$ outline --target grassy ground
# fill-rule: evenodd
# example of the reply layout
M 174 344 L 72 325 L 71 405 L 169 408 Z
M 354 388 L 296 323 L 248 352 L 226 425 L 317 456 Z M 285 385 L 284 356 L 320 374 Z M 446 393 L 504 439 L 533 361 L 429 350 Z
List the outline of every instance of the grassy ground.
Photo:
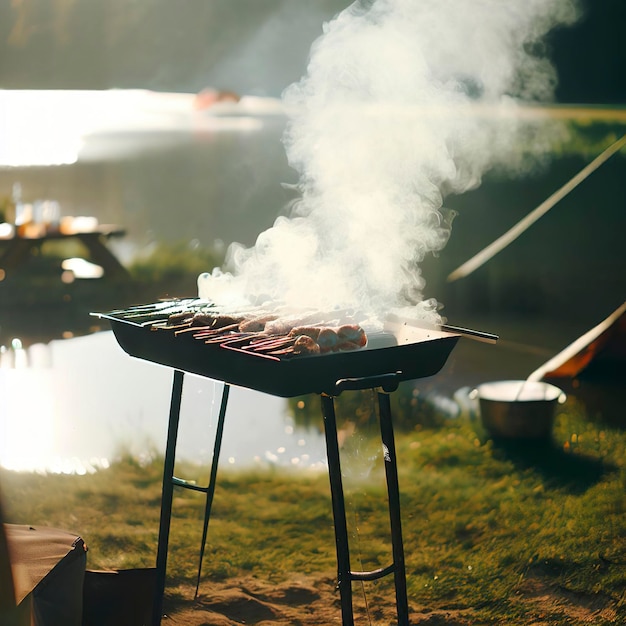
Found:
M 614 624 L 626 620 L 626 522 L 624 493 L 626 485 L 626 436 L 622 429 L 591 420 L 583 404 L 570 397 L 557 417 L 552 442 L 528 446 L 496 444 L 485 436 L 478 423 L 466 417 L 397 434 L 404 536 L 410 603 L 413 623 L 500 624 Z M 280 586 L 300 577 L 326 586 L 331 598 L 335 566 L 333 527 L 327 475 L 272 471 L 241 473 L 225 470 L 220 473 L 203 572 L 203 589 L 229 588 L 244 580 L 262 580 Z M 107 470 L 84 476 L 18 474 L 0 471 L 9 522 L 46 525 L 70 529 L 84 537 L 89 547 L 88 568 L 153 568 L 156 549 L 162 464 L 159 458 L 145 465 L 124 457 Z M 389 531 L 379 445 L 357 434 L 345 441 L 342 451 L 353 569 L 370 569 L 390 562 Z M 176 605 L 187 602 L 195 581 L 204 504 L 199 493 L 176 491 L 168 570 L 168 601 Z M 387 623 L 393 592 L 391 580 L 364 584 L 371 623 Z M 181 470 L 206 482 L 207 468 L 186 467 Z M 444 621 L 419 621 L 424 616 L 446 615 Z M 251 615 L 245 623 L 261 623 Z
M 412 624 L 476 624 L 617 624 L 626 621 L 626 438 L 623 415 L 608 422 L 571 395 L 558 414 L 551 443 L 529 446 L 494 444 L 469 417 L 447 421 L 415 413 L 404 421 L 401 402 L 393 405 L 399 423 L 422 424 L 397 434 L 403 525 Z M 181 621 L 185 624 L 336 624 L 339 614 L 334 583 L 336 567 L 328 479 L 326 475 L 275 471 L 240 473 L 225 470 L 220 473 L 203 572 L 204 604 L 192 602 L 204 506 L 199 493 L 176 491 L 168 569 L 167 605 L 176 613 L 190 606 L 202 616 Z M 145 464 L 123 455 L 110 469 L 86 476 L 19 474 L 0 469 L 0 480 L 9 522 L 68 528 L 84 537 L 89 547 L 88 568 L 153 568 L 156 553 L 162 460 L 157 458 Z M 89 313 L 171 295 L 194 295 L 196 275 L 213 264 L 175 248 L 159 250 L 151 261 L 133 266 L 128 284 L 51 283 L 48 276 L 4 280 L 0 302 L 0 343 L 17 335 L 35 341 L 63 335 L 67 327 L 77 334 L 91 331 Z M 368 569 L 388 564 L 391 555 L 380 446 L 361 436 L 361 424 L 356 434 L 346 440 L 342 449 L 353 569 Z M 573 141 L 556 149 L 557 155 L 590 158 L 624 132 L 622 117 L 594 125 L 580 119 Z M 366 623 L 390 624 L 393 613 L 392 584 L 388 579 L 365 585 L 367 608 L 361 600 L 361 588 L 355 584 L 355 600 Z M 208 468 L 186 467 L 180 471 L 206 484 Z M 45 317 L 34 305 L 45 293 Z M 300 415 L 301 421 L 320 419 L 316 409 L 310 416 Z M 568 177 L 548 186 L 543 199 Z

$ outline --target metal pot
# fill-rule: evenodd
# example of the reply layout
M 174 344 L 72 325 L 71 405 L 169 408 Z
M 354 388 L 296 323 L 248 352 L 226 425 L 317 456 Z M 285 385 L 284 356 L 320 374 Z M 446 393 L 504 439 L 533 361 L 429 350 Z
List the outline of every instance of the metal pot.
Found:
M 515 439 L 536 440 L 548 438 L 551 434 L 557 405 L 565 402 L 566 394 L 556 386 L 538 381 L 506 380 L 481 384 L 471 394 L 478 400 L 482 424 L 492 437 L 502 439 Z

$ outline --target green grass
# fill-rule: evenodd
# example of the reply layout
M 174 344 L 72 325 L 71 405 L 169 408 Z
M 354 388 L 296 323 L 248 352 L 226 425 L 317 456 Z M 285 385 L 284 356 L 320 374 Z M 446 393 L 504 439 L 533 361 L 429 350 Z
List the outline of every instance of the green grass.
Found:
M 194 282 L 201 273 L 211 271 L 216 267 L 221 265 L 223 261 L 223 253 L 212 248 L 204 248 L 200 246 L 193 247 L 185 242 L 178 242 L 170 243 L 160 242 L 152 249 L 136 258 L 128 269 L 133 279 L 141 283 L 152 284 L 180 280 L 186 277 L 193 276 Z
M 590 420 L 583 406 L 571 397 L 558 414 L 551 444 L 528 446 L 504 446 L 487 439 L 478 424 L 469 419 L 457 419 L 396 434 L 409 597 L 421 606 L 473 608 L 480 620 L 522 624 L 530 615 L 516 599 L 526 580 L 535 580 L 575 597 L 605 598 L 626 618 L 626 521 L 624 496 L 626 484 L 626 435 L 622 429 Z M 319 576 L 334 576 L 336 562 L 327 474 L 270 470 L 250 472 L 220 471 L 202 577 L 215 581 L 248 574 L 272 581 L 285 581 L 295 572 Z M 88 568 L 153 567 L 156 552 L 162 459 L 143 464 L 125 456 L 104 471 L 84 476 L 18 474 L 3 470 L 0 475 L 9 522 L 58 526 L 81 534 L 89 545 Z M 358 446 L 348 442 L 342 453 L 353 569 L 369 569 L 390 563 L 389 527 L 381 455 L 370 454 L 378 446 L 357 438 Z M 168 568 L 168 585 L 195 584 L 204 503 L 199 493 L 176 489 Z M 374 585 L 369 602 L 392 592 L 387 578 Z M 205 483 L 208 469 L 187 466 L 183 472 Z M 551 623 L 573 623 L 555 614 Z

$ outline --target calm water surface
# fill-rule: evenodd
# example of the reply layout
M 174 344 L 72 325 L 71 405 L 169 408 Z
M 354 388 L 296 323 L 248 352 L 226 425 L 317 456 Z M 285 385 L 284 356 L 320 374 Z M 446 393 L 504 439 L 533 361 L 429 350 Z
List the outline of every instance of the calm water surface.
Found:
M 271 99 L 242 101 L 236 110 L 216 114 L 193 111 L 192 95 L 113 91 L 109 92 L 4 92 L 3 108 L 20 128 L 33 128 L 32 137 L 9 137 L 0 154 L 0 196 L 10 196 L 14 182 L 20 182 L 24 203 L 48 197 L 60 202 L 62 215 L 97 217 L 100 223 L 118 223 L 128 231 L 124 239 L 110 242 L 112 250 L 126 263 L 154 241 L 187 242 L 203 245 L 236 240 L 251 246 L 258 234 L 271 225 L 291 196 L 280 183 L 294 182 L 281 141 L 285 118 Z M 122 448 L 137 456 L 164 451 L 172 374 L 171 370 L 127 357 L 109 331 L 90 336 L 35 345 L 25 350 L 4 345 L 0 364 L 0 464 L 11 468 L 62 471 L 84 471 L 107 464 Z M 284 400 L 240 389 L 231 390 L 221 457 L 222 463 L 236 466 L 267 465 L 314 467 L 325 461 L 320 432 L 293 427 Z M 179 459 L 210 462 L 222 384 L 188 375 L 185 384 L 178 450 Z
M 284 211 L 292 192 L 281 183 L 295 183 L 295 173 L 289 168 L 281 141 L 285 119 L 273 110 L 217 117 L 192 112 L 189 97 L 143 98 L 130 94 L 134 109 L 124 100 L 115 114 L 107 117 L 110 126 L 93 128 L 82 137 L 75 161 L 56 165 L 0 165 L 0 195 L 10 195 L 13 182 L 20 182 L 26 203 L 45 197 L 60 201 L 63 215 L 92 215 L 102 223 L 118 223 L 128 230 L 125 239 L 110 243 L 124 263 L 154 241 L 195 242 L 200 245 L 236 241 L 249 245 Z M 588 215 L 602 190 L 613 199 L 623 193 L 622 161 L 613 160 L 521 239 L 470 280 L 446 288 L 443 279 L 456 265 L 493 240 L 578 171 L 582 162 L 566 163 L 549 178 L 520 183 L 515 194 L 504 184 L 479 189 L 459 211 L 453 238 L 426 277 L 433 296 L 446 303 L 450 323 L 501 335 L 497 347 L 462 339 L 439 376 L 418 382 L 421 389 L 450 398 L 456 390 L 490 380 L 523 378 L 623 303 L 625 271 L 623 236 L 624 215 L 618 202 L 602 202 L 603 210 L 616 213 L 611 225 L 589 239 Z M 107 464 L 122 448 L 137 455 L 164 451 L 172 370 L 131 358 L 120 349 L 111 332 L 101 332 L 90 336 L 30 346 L 27 351 L 5 346 L 0 365 L 0 464 L 7 467 L 61 471 L 84 471 Z M 238 467 L 260 464 L 312 468 L 326 461 L 320 430 L 307 431 L 293 424 L 284 400 L 240 389 L 232 389 L 220 462 Z M 210 461 L 222 385 L 187 375 L 178 450 L 180 459 Z M 75 136 L 77 115 L 55 120 L 65 136 Z M 479 301 L 498 305 L 476 316 L 463 304 Z M 53 126 L 43 117 L 31 141 L 39 141 Z M 48 116 L 63 109 L 43 106 Z M 53 148 L 59 142 L 59 133 L 50 138 Z
M 169 368 L 131 357 L 120 348 L 111 330 L 90 335 L 20 348 L 19 341 L 1 353 L 0 364 L 0 465 L 13 469 L 82 473 L 106 466 L 122 451 L 141 459 L 164 451 L 173 371 Z M 224 468 L 276 467 L 313 469 L 324 467 L 326 462 L 321 411 L 318 424 L 309 429 L 295 424 L 284 399 L 233 386 L 230 394 L 220 461 Z M 462 338 L 439 374 L 415 382 L 416 388 L 444 411 L 456 413 L 456 393 L 490 380 L 525 378 L 575 337 L 577 328 L 542 326 L 539 330 L 523 324 L 487 326 L 488 320 L 474 321 L 473 328 L 501 333 L 503 337 L 496 346 Z M 223 384 L 201 377 L 185 375 L 177 459 L 208 464 L 211 458 Z M 311 395 L 302 399 L 318 408 L 320 398 Z
M 106 466 L 120 451 L 126 451 L 139 458 L 164 451 L 173 370 L 130 357 L 122 351 L 110 330 L 84 337 L 33 345 L 26 350 L 14 349 L 3 352 L 0 374 L 0 464 L 8 468 L 65 472 L 82 472 Z M 296 427 L 288 415 L 285 400 L 239 388 L 233 388 L 230 394 L 220 462 L 236 467 L 277 466 L 315 468 L 326 461 L 322 437 L 318 431 Z M 223 384 L 187 374 L 185 381 L 177 455 L 178 460 L 210 463 Z

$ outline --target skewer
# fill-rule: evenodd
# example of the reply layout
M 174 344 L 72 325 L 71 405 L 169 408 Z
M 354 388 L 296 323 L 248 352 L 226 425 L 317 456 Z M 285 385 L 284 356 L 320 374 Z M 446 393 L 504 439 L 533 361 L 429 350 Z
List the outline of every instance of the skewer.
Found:
M 280 343 L 289 338 L 285 335 L 262 335 L 260 332 L 257 337 L 253 337 L 250 342 L 250 347 L 252 348 L 269 346 L 275 343 Z
M 287 335 L 273 334 L 266 334 L 262 332 L 258 332 L 260 333 L 255 333 L 255 337 L 251 340 L 251 344 L 265 343 L 284 338 Z
M 280 350 L 278 350 L 267 352 L 268 355 L 277 356 L 284 356 L 295 353 L 293 346 Z
M 198 337 L 194 336 L 195 339 L 203 340 L 205 344 L 209 345 L 216 344 L 221 345 L 226 343 L 235 345 L 238 342 L 247 342 L 249 337 L 247 333 L 229 333 L 227 334 L 205 339 L 202 337 Z
M 250 349 L 256 352 L 260 351 L 263 352 L 275 350 L 279 350 L 284 347 L 291 346 L 296 342 L 296 338 L 283 338 L 285 339 L 275 341 L 260 345 L 256 344 L 256 345 L 250 347 Z
M 238 324 L 232 324 L 216 328 L 212 326 L 195 326 L 194 327 L 192 323 L 188 328 L 176 331 L 176 335 L 188 332 L 195 332 L 199 335 L 206 334 L 210 336 L 216 334 L 222 334 L 228 331 L 234 330 L 238 329 Z M 196 336 L 194 333 L 194 337 Z
M 167 318 L 163 319 L 163 318 L 155 320 L 151 319 L 138 323 L 142 326 L 146 326 L 144 327 L 151 326 L 157 324 L 162 324 L 167 322 Z
M 126 309 L 120 309 L 109 312 L 109 315 L 123 316 L 126 319 L 130 320 L 139 317 L 160 316 L 187 312 L 191 313 L 200 311 L 213 310 L 215 305 L 206 301 L 199 301 L 191 299 L 181 300 L 165 301 L 158 303 L 132 306 Z
M 281 359 L 278 357 L 270 355 L 265 353 L 257 352 L 253 352 L 241 347 L 228 345 L 228 343 L 226 343 L 221 346 L 225 349 L 264 359 L 275 362 L 279 362 Z
M 194 332 L 194 331 L 198 332 L 204 330 L 208 331 L 213 327 L 209 326 L 193 326 L 191 322 L 185 324 L 185 328 L 180 328 L 180 326 L 176 326 L 175 334 L 178 335 L 183 334 L 189 332 Z M 172 325 L 168 328 L 174 328 Z
M 178 330 L 187 328 L 191 326 L 191 321 L 179 324 L 173 325 L 168 325 L 167 322 L 164 324 L 152 324 L 150 329 L 157 330 L 178 331 Z

